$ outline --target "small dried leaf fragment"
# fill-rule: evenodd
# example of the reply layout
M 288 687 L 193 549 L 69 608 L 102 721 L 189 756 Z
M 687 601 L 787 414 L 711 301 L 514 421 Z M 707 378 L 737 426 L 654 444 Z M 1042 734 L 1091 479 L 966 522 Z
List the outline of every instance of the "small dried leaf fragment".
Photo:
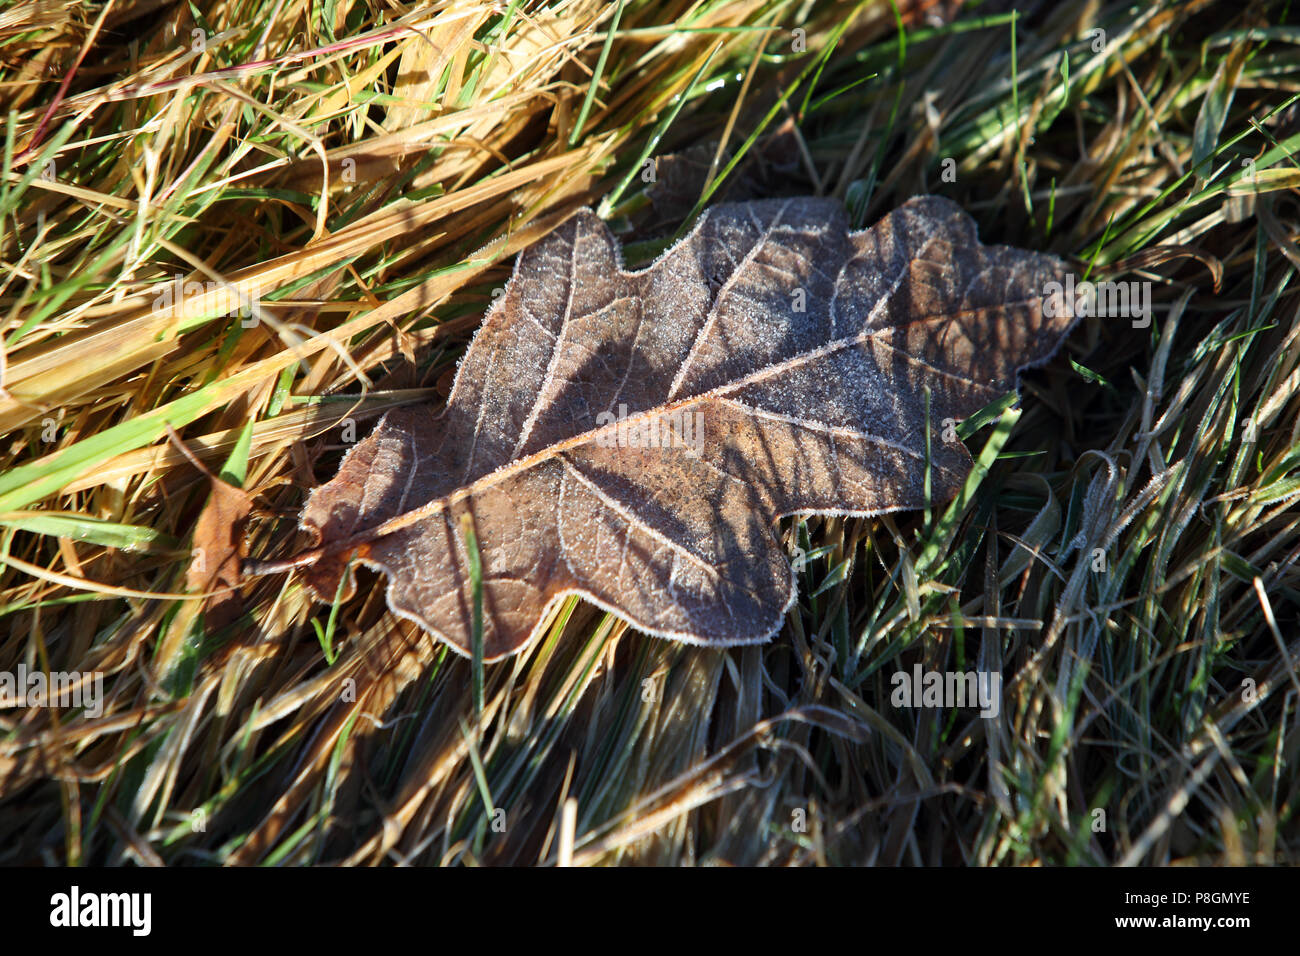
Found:
M 246 492 L 209 473 L 210 495 L 199 516 L 194 528 L 191 564 L 187 572 L 186 586 L 189 591 L 202 592 L 225 588 L 237 588 L 241 580 L 240 565 L 245 553 L 244 530 L 252 505 L 252 499 Z M 243 611 L 242 601 L 236 589 L 206 599 L 205 605 L 205 621 L 210 630 L 217 630 L 238 618 Z
M 724 645 L 761 642 L 776 633 L 795 595 L 795 578 L 773 531 L 778 517 L 798 513 L 866 515 L 925 506 L 926 390 L 930 392 L 932 495 L 936 504 L 954 497 L 973 464 L 962 443 L 940 441 L 943 419 L 960 420 L 1016 386 L 1019 370 L 1050 358 L 1074 321 L 1044 306 L 1045 287 L 1064 278 L 1065 265 L 1053 256 L 979 243 L 972 218 L 946 198 L 918 196 L 863 232 L 851 232 L 841 204 L 828 199 L 763 200 L 713 206 L 690 234 L 642 272 L 624 272 L 617 240 L 592 212 L 583 210 L 518 258 L 512 278 L 466 352 L 444 413 L 420 406 L 393 410 L 344 458 L 336 476 L 311 494 L 299 522 L 317 544 L 292 562 L 251 568 L 260 572 L 302 565 L 308 587 L 324 602 L 354 589 L 348 562 L 353 557 L 386 574 L 389 606 L 464 654 L 471 645 L 473 607 L 462 523 L 469 516 L 480 547 L 485 659 L 498 659 L 526 645 L 551 602 L 576 592 L 645 631 L 697 644 Z

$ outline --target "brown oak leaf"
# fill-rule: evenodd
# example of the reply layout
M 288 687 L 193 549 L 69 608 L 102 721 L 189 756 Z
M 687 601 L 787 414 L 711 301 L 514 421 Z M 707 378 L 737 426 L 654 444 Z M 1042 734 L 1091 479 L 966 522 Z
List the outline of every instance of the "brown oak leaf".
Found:
M 795 596 L 795 577 L 773 530 L 778 517 L 794 514 L 870 515 L 926 506 L 926 388 L 930 397 L 932 503 L 950 501 L 973 466 L 961 442 L 940 440 L 943 419 L 960 420 L 1017 386 L 1019 370 L 1048 360 L 1074 321 L 1045 305 L 1047 284 L 1062 281 L 1066 266 L 1053 256 L 978 243 L 974 221 L 950 200 L 929 196 L 912 199 L 866 231 L 852 232 L 839 202 L 814 197 L 712 206 L 686 237 L 641 272 L 624 272 L 618 241 L 592 211 L 583 210 L 518 257 L 512 278 L 464 355 L 444 413 L 420 406 L 393 410 L 343 460 L 335 477 L 311 493 L 299 521 L 316 545 L 291 560 L 248 566 L 252 574 L 302 567 L 308 588 L 323 602 L 353 592 L 351 558 L 387 574 L 388 605 L 462 653 L 470 652 L 474 610 L 464 529 L 469 521 L 481 556 L 483 659 L 494 660 L 519 650 L 537 633 L 552 602 L 574 592 L 650 633 L 699 645 L 762 643 L 777 632 Z

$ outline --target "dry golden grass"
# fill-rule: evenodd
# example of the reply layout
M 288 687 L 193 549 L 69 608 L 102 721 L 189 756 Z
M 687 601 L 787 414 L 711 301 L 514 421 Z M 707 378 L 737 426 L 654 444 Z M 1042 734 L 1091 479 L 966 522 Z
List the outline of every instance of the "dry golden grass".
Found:
M 103 674 L 103 715 L 43 706 L 0 710 L 0 863 L 1118 863 L 1295 861 L 1298 736 L 1295 731 L 1300 477 L 1297 318 L 1297 32 L 1269 22 L 1275 4 L 1064 2 L 1027 16 L 950 12 L 955 3 L 699 2 L 207 3 L 196 21 L 188 4 L 25 2 L 0 10 L 6 128 L 0 202 L 0 432 L 0 667 Z M 241 588 L 245 614 L 227 628 L 208 627 L 201 594 L 186 593 L 193 532 L 210 484 L 178 445 L 252 494 L 251 555 L 290 554 L 303 491 L 331 474 L 342 447 L 390 407 L 444 397 L 447 376 L 517 252 L 586 204 L 628 235 L 633 262 L 658 248 L 630 229 L 648 209 L 644 161 L 698 143 L 716 144 L 711 200 L 738 178 L 726 162 L 784 124 L 798 147 L 798 189 L 840 196 L 863 224 L 918 191 L 949 194 L 979 217 L 984 238 L 1076 257 L 1080 272 L 1154 280 L 1157 317 L 1149 330 L 1096 318 L 1079 326 L 1065 355 L 1027 381 L 1023 407 L 963 436 L 989 469 L 954 508 L 869 521 L 816 520 L 783 529 L 813 555 L 786 631 L 770 646 L 711 652 L 650 638 L 576 600 L 560 607 L 544 640 L 488 671 L 481 715 L 473 707 L 471 666 L 388 612 L 374 579 L 337 609 L 312 604 L 290 574 L 251 580 Z M 929 669 L 1001 668 L 1006 687 L 1001 716 L 890 707 L 889 674 L 919 662 Z M 240 292 L 259 298 L 242 322 Z

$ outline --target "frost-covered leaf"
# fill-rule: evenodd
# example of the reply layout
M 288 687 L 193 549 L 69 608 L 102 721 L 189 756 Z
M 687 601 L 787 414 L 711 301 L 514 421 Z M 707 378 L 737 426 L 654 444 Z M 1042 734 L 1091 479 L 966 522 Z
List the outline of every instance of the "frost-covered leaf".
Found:
M 599 218 L 586 209 L 518 257 L 513 277 L 466 353 L 444 413 L 420 406 L 394 410 L 345 457 L 336 476 L 311 494 L 300 520 L 316 546 L 289 562 L 251 567 L 256 572 L 302 566 L 308 587 L 324 602 L 353 589 L 348 563 L 354 558 L 386 574 L 389 606 L 463 653 L 471 647 L 473 604 L 463 527 L 471 521 L 481 553 L 484 658 L 497 659 L 526 645 L 552 602 L 575 592 L 651 633 L 704 645 L 744 644 L 771 638 L 794 599 L 795 578 L 773 530 L 777 518 L 791 514 L 869 515 L 926 505 L 926 388 L 930 390 L 932 501 L 953 498 L 972 466 L 962 443 L 943 440 L 945 419 L 960 420 L 1016 386 L 1018 370 L 1047 360 L 1074 321 L 1044 306 L 1046 287 L 1064 277 L 1064 263 L 1048 255 L 979 244 L 972 219 L 950 200 L 919 196 L 895 210 L 869 230 L 851 233 L 841 204 L 829 199 L 762 200 L 712 207 L 689 235 L 642 272 L 624 272 L 618 243 Z

